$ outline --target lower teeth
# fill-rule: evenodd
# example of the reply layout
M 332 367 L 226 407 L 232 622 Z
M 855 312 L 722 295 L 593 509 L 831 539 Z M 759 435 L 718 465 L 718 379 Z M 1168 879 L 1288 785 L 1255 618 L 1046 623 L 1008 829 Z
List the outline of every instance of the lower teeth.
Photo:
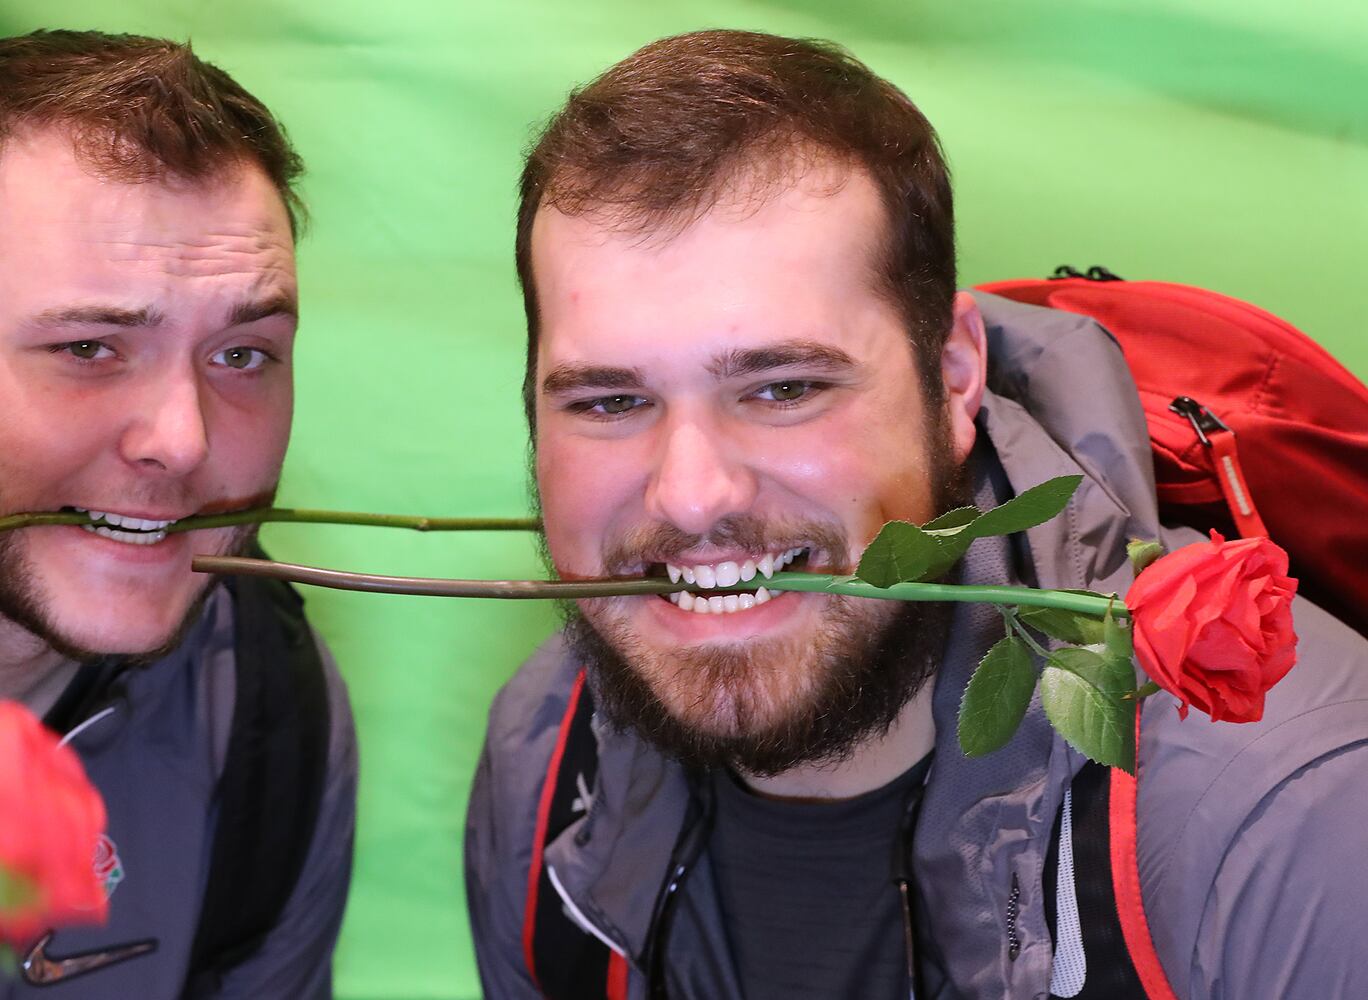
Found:
M 762 586 L 753 593 L 747 593 L 711 596 L 686 591 L 671 593 L 667 598 L 682 610 L 700 614 L 727 614 L 749 609 L 767 602 L 777 595 L 772 593 Z

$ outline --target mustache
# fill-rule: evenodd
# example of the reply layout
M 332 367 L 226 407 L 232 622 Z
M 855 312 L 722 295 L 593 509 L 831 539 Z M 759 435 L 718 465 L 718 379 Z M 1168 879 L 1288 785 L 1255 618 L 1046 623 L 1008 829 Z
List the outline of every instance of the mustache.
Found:
M 604 552 L 604 566 L 612 574 L 624 574 L 646 564 L 661 562 L 679 562 L 681 553 L 706 545 L 722 548 L 738 548 L 748 552 L 759 553 L 801 546 L 823 551 L 825 561 L 838 573 L 849 568 L 849 545 L 844 530 L 830 523 L 805 519 L 771 521 L 747 514 L 737 514 L 721 519 L 705 534 L 689 533 L 667 523 L 648 524 L 632 529 L 610 542 Z

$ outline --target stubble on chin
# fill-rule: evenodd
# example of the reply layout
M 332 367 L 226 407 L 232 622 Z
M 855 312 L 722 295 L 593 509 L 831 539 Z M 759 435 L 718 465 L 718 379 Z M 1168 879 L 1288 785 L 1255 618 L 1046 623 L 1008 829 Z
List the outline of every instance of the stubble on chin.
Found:
M 91 649 L 72 638 L 55 619 L 38 582 L 39 576 L 21 545 L 18 531 L 0 532 L 0 618 L 8 619 L 65 658 L 81 662 L 89 662 L 110 654 L 108 650 Z M 206 600 L 219 578 L 205 575 L 203 581 L 178 623 L 154 648 L 135 654 L 119 654 L 133 664 L 154 662 L 178 647 L 199 618 Z M 240 525 L 232 528 L 219 553 L 225 555 L 244 555 L 253 548 L 259 528 L 255 525 Z

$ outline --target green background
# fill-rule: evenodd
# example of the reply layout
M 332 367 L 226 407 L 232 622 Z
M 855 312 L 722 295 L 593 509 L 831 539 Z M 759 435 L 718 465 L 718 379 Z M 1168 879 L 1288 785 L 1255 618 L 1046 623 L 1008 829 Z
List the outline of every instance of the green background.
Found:
M 523 330 L 511 256 L 516 171 L 530 133 L 572 87 L 654 37 L 704 26 L 745 27 L 836 39 L 907 90 L 939 127 L 957 180 L 963 282 L 1045 274 L 1059 263 L 1105 264 L 1120 274 L 1200 284 L 1251 300 L 1294 321 L 1364 378 L 1368 370 L 1363 324 L 1368 302 L 1368 5 L 1359 0 L 1204 0 L 968 0 L 823 3 L 813 0 L 681 4 L 310 0 L 0 0 L 0 32 L 84 26 L 184 38 L 262 97 L 285 122 L 310 168 L 304 191 L 315 220 L 299 251 L 305 312 L 298 354 L 299 410 L 281 498 L 284 504 L 449 515 L 514 515 L 527 511 L 525 431 L 518 406 Z M 464 911 L 460 861 L 464 805 L 490 696 L 555 623 L 547 605 L 309 593 L 312 618 L 331 643 L 349 683 L 363 745 L 359 832 L 353 892 L 336 965 L 338 993 L 347 999 L 479 996 Z M 424 536 L 383 529 L 271 527 L 265 539 L 277 557 L 381 573 L 522 578 L 541 574 L 532 540 L 519 535 Z

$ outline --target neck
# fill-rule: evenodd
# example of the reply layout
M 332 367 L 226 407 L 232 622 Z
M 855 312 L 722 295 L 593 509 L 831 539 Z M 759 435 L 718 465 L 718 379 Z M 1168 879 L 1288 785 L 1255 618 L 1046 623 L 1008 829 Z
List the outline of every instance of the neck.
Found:
M 34 634 L 4 616 L 0 616 L 0 699 L 23 701 L 71 661 Z
M 818 763 L 802 765 L 777 775 L 765 777 L 742 773 L 741 778 L 750 789 L 765 797 L 791 799 L 848 799 L 886 785 L 905 772 L 932 750 L 935 743 L 935 727 L 932 711 L 933 678 L 927 680 L 884 735 L 862 742 L 848 759 L 835 763 Z

